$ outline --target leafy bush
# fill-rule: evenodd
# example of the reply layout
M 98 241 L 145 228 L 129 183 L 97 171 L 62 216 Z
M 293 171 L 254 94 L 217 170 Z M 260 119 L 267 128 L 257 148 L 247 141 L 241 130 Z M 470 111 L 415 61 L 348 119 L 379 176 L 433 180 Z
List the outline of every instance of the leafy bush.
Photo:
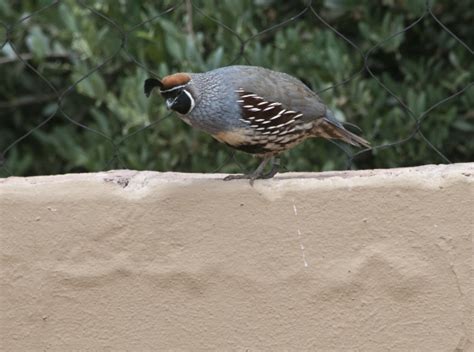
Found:
M 389 0 L 371 1 L 332 0 L 314 1 L 310 9 L 304 1 L 262 0 L 229 0 L 136 2 L 130 1 L 35 1 L 0 2 L 0 113 L 0 149 L 3 153 L 2 176 L 47 174 L 104 170 L 114 168 L 209 172 L 219 169 L 230 172 L 252 169 L 256 163 L 250 156 L 232 151 L 201 132 L 193 130 L 167 111 L 159 97 L 145 98 L 142 83 L 153 72 L 160 76 L 180 71 L 204 71 L 231 64 L 248 64 L 264 66 L 297 76 L 319 93 L 340 119 L 360 125 L 364 135 L 377 148 L 355 155 L 352 166 L 358 168 L 394 167 L 435 163 L 472 161 L 474 156 L 474 92 L 471 85 L 474 71 L 472 25 L 474 21 L 474 8 L 466 1 L 455 2 L 439 1 L 431 5 L 430 10 L 436 18 L 427 13 L 424 0 L 406 1 Z M 342 169 L 348 166 L 348 155 L 335 144 L 314 138 L 284 154 L 283 162 L 287 169 L 295 171 Z M 467 48 L 438 23 L 436 19 L 462 40 Z M 444 99 L 464 89 L 462 94 L 440 104 Z M 407 105 L 412 113 L 403 108 L 400 101 Z

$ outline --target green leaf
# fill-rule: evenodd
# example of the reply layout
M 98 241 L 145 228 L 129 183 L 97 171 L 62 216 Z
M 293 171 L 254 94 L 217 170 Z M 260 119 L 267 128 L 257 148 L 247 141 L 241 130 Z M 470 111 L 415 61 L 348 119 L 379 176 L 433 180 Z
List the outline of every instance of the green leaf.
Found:
M 30 29 L 29 34 L 26 38 L 26 42 L 29 49 L 37 59 L 45 58 L 50 51 L 50 44 L 49 37 L 45 35 L 42 29 L 38 26 L 34 26 Z

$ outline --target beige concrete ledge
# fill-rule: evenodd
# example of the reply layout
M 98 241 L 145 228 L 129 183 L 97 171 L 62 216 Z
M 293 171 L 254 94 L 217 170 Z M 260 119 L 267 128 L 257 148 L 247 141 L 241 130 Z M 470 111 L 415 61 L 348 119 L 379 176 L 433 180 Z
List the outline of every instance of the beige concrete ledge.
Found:
M 311 174 L 283 174 L 271 180 L 259 181 L 252 187 L 245 181 L 222 182 L 223 175 L 184 174 L 126 171 L 25 178 L 0 179 L 0 351 L 32 351 L 106 350 L 155 351 L 168 349 L 217 350 L 426 351 L 472 351 L 473 263 L 474 163 L 401 169 Z

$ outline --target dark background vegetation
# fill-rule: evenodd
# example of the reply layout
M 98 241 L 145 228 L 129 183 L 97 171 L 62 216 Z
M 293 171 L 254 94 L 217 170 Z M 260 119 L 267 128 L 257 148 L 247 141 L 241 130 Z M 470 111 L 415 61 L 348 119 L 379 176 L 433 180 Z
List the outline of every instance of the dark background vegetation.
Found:
M 318 0 L 308 6 L 308 1 L 265 0 L 147 1 L 110 0 L 106 1 L 2 1 L 0 7 L 0 176 L 49 174 L 106 170 L 114 168 L 208 172 L 216 171 L 235 172 L 254 167 L 257 163 L 252 157 L 232 151 L 203 133 L 193 130 L 167 111 L 160 97 L 144 98 L 143 81 L 153 73 L 161 76 L 180 71 L 204 71 L 231 64 L 252 64 L 286 72 L 299 78 L 320 94 L 340 119 L 357 124 L 376 148 L 357 154 L 357 150 L 348 148 L 346 153 L 336 145 L 319 139 L 310 140 L 284 154 L 283 163 L 289 171 L 307 171 L 342 169 L 350 166 L 358 169 L 474 161 L 474 138 L 473 39 L 474 8 L 471 1 L 434 1 L 427 6 L 425 0 Z M 464 42 L 456 40 L 447 28 Z M 442 100 L 459 92 L 453 99 Z

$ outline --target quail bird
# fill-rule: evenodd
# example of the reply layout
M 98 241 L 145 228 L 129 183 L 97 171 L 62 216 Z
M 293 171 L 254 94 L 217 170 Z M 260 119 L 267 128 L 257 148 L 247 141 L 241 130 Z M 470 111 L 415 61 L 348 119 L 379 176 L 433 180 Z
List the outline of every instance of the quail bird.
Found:
M 176 111 L 181 119 L 193 127 L 208 133 L 219 141 L 231 147 L 257 156 L 263 159 L 255 171 L 245 175 L 229 175 L 223 180 L 242 179 L 250 179 L 251 185 L 255 179 L 272 178 L 278 171 L 280 161 L 274 157 L 311 137 L 321 137 L 327 139 L 339 139 L 356 147 L 370 147 L 369 143 L 364 139 L 346 130 L 315 92 L 311 90 L 299 80 L 287 74 L 253 66 L 229 66 L 202 73 L 178 73 L 167 76 L 161 80 L 150 78 L 145 81 L 144 90 L 147 98 L 155 87 L 159 87 L 159 92 L 166 102 L 167 108 Z M 265 166 L 271 161 L 271 171 L 264 173 Z

